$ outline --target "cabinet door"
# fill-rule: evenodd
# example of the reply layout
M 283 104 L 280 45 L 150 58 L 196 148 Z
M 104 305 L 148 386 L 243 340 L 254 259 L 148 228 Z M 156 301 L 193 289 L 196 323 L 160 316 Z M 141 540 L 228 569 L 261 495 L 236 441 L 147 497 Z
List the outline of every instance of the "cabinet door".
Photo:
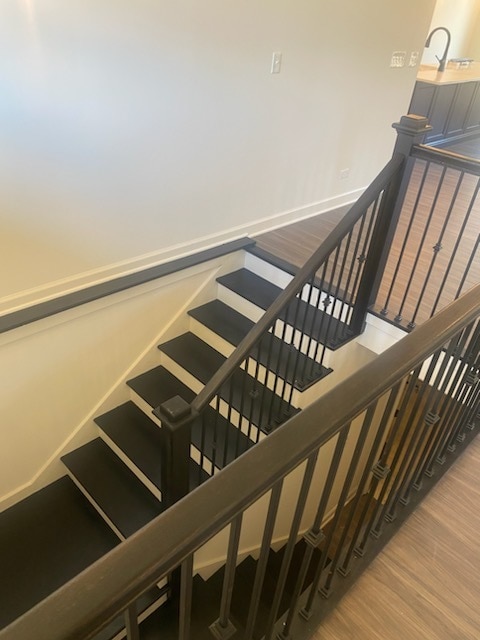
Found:
M 456 93 L 457 85 L 444 85 L 436 87 L 435 97 L 433 102 L 429 120 L 433 128 L 432 132 L 426 137 L 429 142 L 439 141 L 443 139 L 447 136 L 447 124 L 453 105 Z
M 408 113 L 411 114 L 429 117 L 430 112 L 435 92 L 435 86 L 430 84 L 420 82 L 416 82 Z
M 478 129 L 480 130 L 480 81 L 475 84 L 475 89 L 468 111 L 466 118 L 465 125 L 465 132 L 473 132 Z
M 475 93 L 476 87 L 477 86 L 475 82 L 466 82 L 468 83 L 458 84 L 457 88 L 447 122 L 445 134 L 447 137 L 451 136 L 462 135 L 466 127 L 467 116 Z

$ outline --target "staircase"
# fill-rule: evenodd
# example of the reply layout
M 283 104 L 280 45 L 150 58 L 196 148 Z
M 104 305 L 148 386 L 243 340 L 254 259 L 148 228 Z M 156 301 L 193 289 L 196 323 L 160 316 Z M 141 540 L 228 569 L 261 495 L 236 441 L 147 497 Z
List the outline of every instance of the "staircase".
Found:
M 217 279 L 217 298 L 189 311 L 189 330 L 158 346 L 158 365 L 127 381 L 131 399 L 95 418 L 99 437 L 62 456 L 67 475 L 0 514 L 0 572 L 9 579 L 2 580 L 0 590 L 0 629 L 5 626 L 85 568 L 159 515 L 163 511 L 161 455 L 163 434 L 153 410 L 177 395 L 190 403 L 279 294 L 290 276 L 250 255 L 246 262 L 254 271 L 245 267 Z M 310 299 L 301 302 L 295 315 L 286 314 L 281 319 L 284 331 L 259 347 L 256 360 L 235 372 L 228 397 L 207 408 L 205 420 L 194 421 L 191 432 L 190 486 L 192 490 L 269 434 L 303 406 L 302 393 L 332 373 L 332 368 L 319 363 L 315 355 L 322 348 L 329 358 L 342 343 L 341 336 L 349 336 L 343 321 L 328 315 L 326 323 L 314 317 Z M 168 584 L 163 582 L 146 594 L 137 604 L 138 620 L 143 621 L 156 610 L 155 616 L 142 624 L 142 638 L 154 638 L 158 619 L 163 620 L 162 629 L 169 629 L 168 612 L 176 607 L 168 596 Z M 208 615 L 208 608 L 200 604 L 208 601 L 208 592 L 221 584 L 221 569 L 206 582 L 197 574 L 194 589 L 206 595 L 198 597 L 199 616 Z M 272 551 L 261 606 L 268 612 L 268 583 L 274 584 L 279 556 Z M 98 639 L 125 637 L 124 620 L 120 617 L 102 631 Z M 287 331 L 291 332 L 300 324 L 309 337 L 296 347 L 283 341 Z M 241 625 L 241 603 L 251 590 L 251 584 L 243 594 L 235 592 L 233 601 Z M 254 575 L 255 561 L 249 555 L 239 568 L 247 577 Z M 263 384 L 252 373 L 268 366 L 270 371 Z M 277 392 L 290 387 L 291 402 L 287 402 Z M 258 274 L 263 270 L 268 274 L 268 280 Z M 260 627 L 265 616 L 258 615 Z

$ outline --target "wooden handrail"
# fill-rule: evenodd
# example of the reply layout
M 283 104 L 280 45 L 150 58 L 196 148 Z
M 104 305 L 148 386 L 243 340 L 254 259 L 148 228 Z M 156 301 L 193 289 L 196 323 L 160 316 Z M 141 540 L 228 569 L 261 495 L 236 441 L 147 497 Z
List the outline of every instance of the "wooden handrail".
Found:
M 190 404 L 194 413 L 200 412 L 211 400 L 225 381 L 231 376 L 269 329 L 282 312 L 317 271 L 322 264 L 382 191 L 386 188 L 393 178 L 404 167 L 405 157 L 401 154 L 395 154 L 312 256 L 308 260 L 242 341 Z
M 480 284 L 463 296 L 323 396 L 279 428 L 267 438 L 195 490 L 36 606 L 0 633 L 0 640 L 59 640 L 88 639 L 162 577 L 178 566 L 181 562 L 271 488 L 279 479 L 284 477 L 321 445 L 332 437 L 348 422 L 360 414 L 375 400 L 380 397 L 417 366 L 480 315 Z
M 412 146 L 411 155 L 416 158 L 442 164 L 447 165 L 452 168 L 479 176 L 480 176 L 480 160 L 452 152 L 446 149 L 442 149 L 421 144 Z

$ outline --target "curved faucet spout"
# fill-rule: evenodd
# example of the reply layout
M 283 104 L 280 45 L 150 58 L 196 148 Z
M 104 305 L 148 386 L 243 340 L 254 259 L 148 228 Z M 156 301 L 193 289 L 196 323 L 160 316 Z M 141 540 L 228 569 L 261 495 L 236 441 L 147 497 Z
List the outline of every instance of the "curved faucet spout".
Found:
M 447 40 L 445 49 L 442 58 L 436 57 L 439 62 L 438 72 L 444 72 L 446 64 L 448 55 L 448 50 L 450 45 L 451 39 L 451 33 L 447 28 L 443 27 L 437 27 L 431 31 L 427 38 L 425 45 L 427 49 L 430 45 L 431 39 L 434 34 L 438 31 L 444 31 L 447 36 Z

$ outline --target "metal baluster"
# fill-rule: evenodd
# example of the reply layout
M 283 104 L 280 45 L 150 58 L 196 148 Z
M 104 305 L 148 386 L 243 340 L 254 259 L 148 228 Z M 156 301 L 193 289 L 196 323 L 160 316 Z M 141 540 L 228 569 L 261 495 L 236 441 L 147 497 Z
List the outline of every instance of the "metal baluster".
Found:
M 192 592 L 193 576 L 193 554 L 190 554 L 183 562 L 181 566 L 180 577 L 180 590 L 179 613 L 179 640 L 190 640 L 191 618 Z
M 317 517 L 312 528 L 314 534 L 313 541 L 318 536 L 318 544 L 323 541 L 325 537 L 321 531 L 320 527 L 324 519 L 326 507 L 335 481 L 351 425 L 351 423 L 344 425 L 339 433 L 332 462 L 327 480 L 320 507 L 317 512 Z M 300 612 L 300 615 L 307 620 L 312 616 L 313 604 L 318 587 L 321 578 L 328 559 L 328 539 L 322 549 L 321 554 L 310 589 L 307 601 L 305 605 Z
M 480 242 L 480 234 L 479 234 L 473 248 L 466 267 L 462 278 L 456 293 L 455 296 L 455 300 L 459 298 L 468 275 L 472 264 L 478 250 Z
M 414 222 L 416 218 L 416 213 L 425 184 L 430 166 L 430 162 L 425 162 L 423 169 L 423 173 L 413 208 L 412 209 L 409 222 L 405 234 L 396 264 L 382 313 L 386 315 L 388 311 L 388 307 L 396 282 L 397 277 L 402 264 L 403 258 L 412 230 Z M 399 310 L 395 319 L 397 322 L 401 322 L 401 310 Z M 419 166 L 419 161 L 415 161 L 415 167 Z
M 227 459 L 229 446 L 229 436 L 230 432 L 227 425 L 232 423 L 233 400 L 234 390 L 233 377 L 230 377 L 226 382 L 227 385 L 229 385 L 228 404 L 227 417 L 226 415 L 227 424 L 225 427 L 223 453 L 222 461 L 224 467 L 227 463 Z M 234 458 L 238 457 L 237 446 L 235 448 Z M 237 431 L 236 438 L 236 444 L 238 444 L 239 435 Z
M 468 354 L 472 352 L 472 348 L 477 344 L 479 338 L 480 328 L 480 323 L 477 321 L 468 328 L 474 327 L 473 333 L 463 353 L 459 353 L 459 365 L 453 383 L 451 386 L 450 399 L 450 404 L 445 419 L 445 426 L 442 435 L 442 439 L 437 448 L 437 462 L 441 464 L 445 461 L 447 452 L 451 446 L 451 437 L 452 431 L 455 427 L 455 418 L 458 413 L 461 404 L 465 389 L 465 382 L 468 375 L 469 364 L 468 361 Z M 430 465 L 427 471 L 433 473 L 433 469 Z
M 311 563 L 314 551 L 319 547 L 325 536 L 321 528 L 322 523 L 324 519 L 327 506 L 338 470 L 339 465 L 343 452 L 346 440 L 347 430 L 345 430 L 337 438 L 334 453 L 331 460 L 327 477 L 322 492 L 314 521 L 311 528 L 303 537 L 305 544 L 305 550 L 302 562 L 291 598 L 283 632 L 285 638 L 289 638 L 291 633 L 291 629 L 294 619 L 298 601 L 300 597 L 305 581 L 308 569 Z M 311 614 L 303 609 L 300 613 L 305 619 L 309 618 Z M 322 559 L 320 554 L 319 562 Z
M 209 627 L 212 634 L 218 640 L 226 640 L 236 633 L 236 629 L 230 619 L 230 613 L 232 596 L 235 578 L 236 566 L 242 521 L 243 513 L 240 513 L 232 522 L 230 526 L 230 532 L 222 593 L 220 607 L 220 614 L 218 619 Z
M 327 346 L 329 329 L 330 327 L 332 315 L 327 313 L 327 308 L 332 302 L 331 297 L 333 284 L 340 252 L 340 243 L 335 250 L 334 259 L 326 294 L 323 302 L 325 310 L 321 317 L 319 326 L 316 330 L 316 334 L 315 338 L 317 343 L 313 358 L 317 361 L 318 353 L 320 349 L 320 344 L 322 344 L 320 360 L 320 363 L 324 363 Z M 323 334 L 324 324 L 326 323 L 325 333 Z
M 392 486 L 385 505 L 387 508 L 385 514 L 386 519 L 390 522 L 394 521 L 396 516 L 396 507 L 407 478 L 417 445 L 420 440 L 422 434 L 421 425 L 423 421 L 420 411 L 423 403 L 424 396 L 428 394 L 428 386 L 435 369 L 436 364 L 441 352 L 440 348 L 431 359 L 427 372 L 421 383 L 414 405 L 410 414 L 408 433 L 412 435 L 406 445 L 399 468 L 396 472 Z
M 302 374 L 302 379 L 314 379 L 316 363 L 315 355 L 310 356 L 310 352 L 312 346 L 315 323 L 318 316 L 320 304 L 322 299 L 322 295 L 325 284 L 326 274 L 329 257 L 324 262 L 320 281 L 317 285 L 318 294 L 317 299 L 312 316 L 310 326 L 308 332 L 308 337 L 307 344 L 304 350 L 305 356 L 311 360 L 305 360 L 305 363 L 309 362 L 309 374 L 304 370 Z M 323 361 L 319 362 L 320 370 L 323 365 Z
M 256 619 L 267 566 L 275 523 L 283 485 L 283 478 L 273 486 L 271 493 L 269 506 L 265 523 L 261 547 L 252 592 L 244 636 L 244 640 L 251 640 L 255 626 Z
M 285 391 L 287 384 L 287 373 L 290 367 L 291 358 L 293 349 L 295 349 L 295 340 L 298 333 L 299 335 L 299 348 L 301 348 L 303 337 L 302 330 L 308 309 L 303 305 L 307 304 L 301 299 L 302 291 L 299 290 L 296 297 L 292 302 L 288 309 L 285 319 L 287 322 L 287 316 L 290 316 L 289 323 L 292 329 L 291 336 L 289 340 L 290 347 L 287 357 L 285 368 L 285 376 L 282 378 L 280 395 L 282 399 L 285 399 Z M 290 310 L 293 309 L 293 304 L 295 306 L 292 319 Z M 304 313 L 302 322 L 301 320 L 301 316 Z
M 334 263 L 332 271 L 332 285 L 333 290 L 331 294 L 333 298 L 333 303 L 328 317 L 324 341 L 324 350 L 328 345 L 332 348 L 336 346 L 334 343 L 334 337 L 331 333 L 331 329 L 334 318 L 334 314 L 338 299 L 339 289 L 342 273 L 341 271 L 343 264 L 340 268 L 340 274 L 336 275 L 338 260 L 339 262 L 343 241 L 339 244 L 336 250 Z M 335 281 L 337 285 L 333 284 Z
M 410 494 L 412 487 L 419 488 L 415 485 L 416 469 L 427 458 L 428 452 L 429 433 L 432 433 L 434 427 L 441 418 L 430 408 L 425 414 L 425 410 L 430 406 L 429 398 L 435 395 L 441 380 L 441 366 L 432 385 L 429 384 L 423 410 L 423 416 L 420 427 L 420 422 L 419 420 L 417 431 L 415 444 L 412 443 L 412 454 L 404 475 L 403 480 L 397 492 L 399 501 L 404 505 L 408 504 L 410 499 Z M 438 363 L 440 356 L 444 355 L 443 350 L 437 352 L 432 360 L 432 365 Z
M 415 326 L 416 319 L 424 297 L 436 260 L 442 248 L 442 242 L 452 214 L 462 182 L 463 182 L 464 172 L 461 172 L 452 198 L 442 226 L 440 234 L 436 243 L 433 247 L 433 253 L 430 262 L 414 311 L 411 321 L 411 325 Z M 434 208 L 436 201 L 433 206 Z
M 291 526 L 288 541 L 286 545 L 283 559 L 280 570 L 274 595 L 272 601 L 265 634 L 265 640 L 271 640 L 285 586 L 288 572 L 296 543 L 302 517 L 313 477 L 318 454 L 318 450 L 308 458 Z
M 447 386 L 454 390 L 459 382 L 462 374 L 462 368 L 457 366 L 460 361 L 470 334 L 473 330 L 474 324 L 472 323 L 457 334 L 451 341 L 454 346 L 450 363 L 447 373 L 443 390 L 443 396 L 436 412 L 442 415 L 442 421 L 441 426 L 435 438 L 430 455 L 426 462 L 422 473 L 430 477 L 434 474 L 433 467 L 436 460 L 439 464 L 443 464 L 439 454 L 442 448 L 446 438 L 446 434 L 449 429 L 449 415 L 451 412 L 451 402 L 452 398 L 447 394 Z
M 466 389 L 464 404 L 461 409 L 460 414 L 456 422 L 456 425 L 451 438 L 451 445 L 462 444 L 466 437 L 465 430 L 469 426 L 470 417 L 472 414 L 472 406 L 475 406 L 476 401 L 479 390 L 478 379 L 478 380 Z
M 461 242 L 464 236 L 464 233 L 470 218 L 477 197 L 480 189 L 480 178 L 477 182 L 476 186 L 468 207 L 460 230 L 451 254 L 443 279 L 441 283 L 432 309 L 431 316 L 435 315 L 442 294 L 446 284 L 454 261 Z
M 248 394 L 250 398 L 249 412 L 248 422 L 249 420 L 249 433 L 251 432 L 251 428 L 252 424 L 255 424 L 254 419 L 254 414 L 256 406 L 255 401 L 259 392 L 257 390 L 260 365 L 258 355 L 258 345 L 253 347 L 248 357 L 254 360 L 255 366 L 255 370 L 253 376 L 253 385 Z M 246 363 L 245 371 L 243 375 L 249 380 L 248 365 L 248 360 Z M 257 420 L 257 425 L 259 431 L 260 429 L 260 422 L 261 421 Z M 255 357 L 254 351 L 257 350 L 257 356 Z
M 299 330 L 297 326 L 300 310 L 302 307 L 301 292 L 298 292 L 296 297 L 288 307 L 284 316 L 283 321 L 288 322 L 292 329 L 292 333 L 289 343 L 293 348 L 296 334 Z M 279 410 L 277 414 L 274 418 L 281 422 L 281 414 L 282 400 L 285 400 L 285 391 L 287 383 L 286 377 L 282 379 L 281 385 L 281 390 L 278 394 L 279 398 L 278 405 L 279 403 Z M 285 368 L 286 371 L 288 371 L 290 364 L 292 349 L 290 349 L 288 353 Z M 300 334 L 300 344 L 302 339 Z M 295 310 L 292 309 L 295 304 Z
M 390 390 L 388 401 L 382 415 L 382 417 L 361 478 L 358 487 L 354 505 L 352 507 L 351 513 L 352 519 L 359 505 L 370 474 L 374 474 L 379 471 L 373 463 L 379 448 L 385 436 L 386 430 L 390 422 L 397 398 L 397 396 L 400 385 L 398 384 Z M 350 564 L 355 547 L 369 509 L 373 495 L 368 493 L 364 500 L 364 503 L 356 523 L 349 547 L 345 555 L 342 565 L 338 570 L 344 576 L 348 575 L 350 568 Z M 351 522 L 348 522 L 345 526 L 346 531 L 350 530 Z M 379 404 L 377 400 L 375 407 Z
M 355 244 L 350 262 L 350 265 L 345 286 L 342 306 L 340 313 L 340 319 L 344 313 L 345 306 L 346 307 L 350 308 L 344 321 L 347 325 L 350 321 L 352 312 L 352 307 L 354 299 L 354 286 L 350 292 L 352 277 L 354 285 L 358 281 L 354 275 L 355 270 L 358 276 L 360 265 L 358 253 L 362 237 L 363 230 L 370 206 L 355 225 L 353 230 L 357 229 Z M 374 202 L 378 204 L 378 199 Z
M 290 390 L 287 402 L 289 406 L 292 406 L 293 395 L 296 382 L 300 356 L 302 355 L 301 348 L 302 350 L 303 341 L 306 334 L 306 326 L 309 313 L 313 316 L 315 315 L 315 307 L 311 305 L 311 302 L 313 291 L 315 275 L 314 274 L 308 282 L 309 288 L 309 292 L 305 304 L 307 305 L 300 331 L 300 339 L 298 348 L 295 355 L 293 369 L 291 376 L 290 385 Z M 288 370 L 286 366 L 285 378 L 286 380 Z M 291 347 L 295 347 L 293 343 Z
M 247 394 L 246 390 L 247 382 L 247 372 L 249 368 L 250 354 L 246 359 L 244 363 L 244 372 L 242 375 L 242 380 L 240 400 L 239 410 L 238 427 L 239 430 L 242 431 L 242 426 L 245 407 L 245 402 Z M 249 420 L 246 434 L 248 439 L 251 439 L 252 424 Z M 240 438 L 240 434 L 237 434 L 237 440 L 236 447 L 238 451 L 238 449 Z M 255 441 L 258 442 L 258 435 Z
M 378 499 L 378 508 L 374 515 L 373 522 L 370 523 L 369 528 L 371 535 L 378 538 L 381 534 L 383 521 L 388 507 L 388 500 L 385 499 L 391 482 L 395 477 L 397 466 L 403 454 L 403 448 L 408 439 L 411 429 L 411 422 L 405 428 L 397 446 L 390 466 L 390 472 L 386 477 Z M 416 385 L 422 366 L 421 364 L 411 375 L 405 392 L 398 411 L 398 419 L 395 424 L 392 433 L 392 445 L 396 437 L 400 421 L 411 415 L 412 409 L 408 410 L 408 406 Z
M 335 301 L 332 310 L 332 318 L 338 301 L 340 309 L 338 313 L 338 320 L 331 339 L 331 343 L 335 346 L 338 344 L 340 339 L 339 334 L 340 323 L 343 322 L 342 317 L 345 304 L 346 289 L 342 291 L 342 284 L 351 243 L 353 235 L 353 230 L 352 228 L 346 237 L 343 259 L 341 263 L 337 286 L 336 285 Z M 344 333 L 342 330 L 342 339 Z
M 380 206 L 381 200 L 380 195 L 375 201 L 373 207 L 371 206 L 366 210 L 364 216 L 366 221 L 369 211 L 372 211 L 365 234 L 362 238 L 363 240 L 361 251 L 357 259 L 357 267 L 352 288 L 351 301 L 352 312 L 357 299 L 361 281 L 363 266 L 367 258 L 369 248 L 378 214 L 378 210 Z M 362 235 L 364 225 L 362 217 Z M 350 318 L 351 323 L 352 318 Z
M 349 558 L 353 552 L 360 557 L 364 555 L 366 543 L 376 517 L 377 509 L 371 509 L 374 501 L 378 486 L 388 475 L 390 472 L 387 462 L 395 440 L 395 429 L 392 424 L 380 457 L 376 464 L 371 469 L 372 479 L 365 503 L 355 532 L 352 539 L 351 547 L 347 553 L 346 562 L 349 562 Z M 391 413 L 395 408 L 403 381 L 401 381 L 392 388 L 385 413 L 382 419 L 390 421 Z M 364 533 L 361 542 L 357 544 L 357 541 L 362 529 L 366 517 L 370 509 L 371 514 L 364 529 Z
M 349 466 L 331 525 L 331 531 L 325 546 L 326 552 L 328 554 L 332 545 L 334 533 L 335 535 L 340 518 L 344 509 L 358 465 L 362 453 L 364 448 L 370 426 L 371 416 L 370 406 L 364 418 L 360 433 L 356 443 L 355 449 L 351 460 Z M 346 533 L 344 532 L 337 546 L 324 583 L 320 588 L 321 594 L 325 597 L 329 596 L 335 571 L 340 557 Z
M 136 603 L 132 603 L 124 612 L 124 616 L 127 640 L 139 640 L 140 638 L 139 628 L 137 614 Z
M 402 315 L 404 306 L 407 300 L 416 271 L 419 260 L 427 235 L 434 212 L 436 207 L 447 169 L 444 165 L 442 172 L 429 213 L 420 241 L 407 283 L 399 310 L 399 318 Z M 415 324 L 411 321 L 406 325 L 410 328 L 414 328 Z
M 214 469 L 216 465 L 217 461 L 218 449 L 218 435 L 219 421 L 221 414 L 221 399 L 220 395 L 221 391 L 220 388 L 216 397 L 213 429 L 212 440 L 212 475 L 214 475 Z
M 261 342 L 267 338 L 269 340 L 265 365 L 265 380 L 260 401 L 260 409 L 259 424 L 262 421 L 268 404 L 265 400 L 266 393 L 268 388 L 268 381 L 271 368 L 271 360 L 273 353 L 273 345 L 275 341 L 275 321 L 274 325 L 266 335 L 262 337 Z M 280 363 L 283 351 L 286 346 L 285 341 L 280 341 L 277 357 L 276 373 L 274 375 L 273 383 L 271 388 L 273 393 L 276 393 L 277 384 L 280 374 Z M 269 426 L 272 418 L 270 413 L 267 414 L 267 423 Z
M 205 447 L 207 423 L 207 415 L 208 407 L 196 418 L 195 422 L 199 425 L 200 431 L 200 443 L 199 447 L 200 451 L 200 460 L 198 468 L 198 480 L 197 484 L 200 485 L 202 480 L 202 471 L 204 463 L 205 456 L 204 451 L 205 451 Z M 192 427 L 192 432 L 195 428 L 195 423 Z
M 437 416 L 436 424 L 440 427 L 441 414 L 440 408 L 450 377 L 447 372 L 451 370 L 452 362 L 456 364 L 456 359 L 453 357 L 458 345 L 457 340 L 451 339 L 443 355 L 437 378 L 441 381 L 433 404 L 429 412 L 432 416 Z M 441 431 L 441 427 L 434 430 L 432 427 L 425 446 L 424 455 L 420 457 L 415 471 L 414 472 L 412 483 L 414 488 L 419 489 L 421 485 L 421 480 L 427 464 L 435 445 L 436 436 Z
M 467 418 L 471 407 L 472 399 L 475 400 L 476 391 L 478 387 L 479 380 L 480 360 L 480 322 L 476 328 L 475 335 L 471 346 L 465 359 L 468 363 L 463 382 L 463 394 L 461 402 L 461 409 L 457 418 L 450 440 L 450 449 L 458 442 L 462 442 L 464 438 L 464 434 L 459 433 L 465 428 Z
M 276 333 L 276 325 L 280 320 L 283 324 L 282 325 L 281 335 L 280 339 L 282 344 L 287 344 L 286 338 L 287 332 L 287 328 L 288 326 L 285 318 L 286 314 L 285 314 L 276 319 L 274 326 L 272 328 L 273 335 Z M 268 410 L 268 422 L 269 426 L 272 423 L 273 419 L 274 406 L 275 394 L 271 394 Z

